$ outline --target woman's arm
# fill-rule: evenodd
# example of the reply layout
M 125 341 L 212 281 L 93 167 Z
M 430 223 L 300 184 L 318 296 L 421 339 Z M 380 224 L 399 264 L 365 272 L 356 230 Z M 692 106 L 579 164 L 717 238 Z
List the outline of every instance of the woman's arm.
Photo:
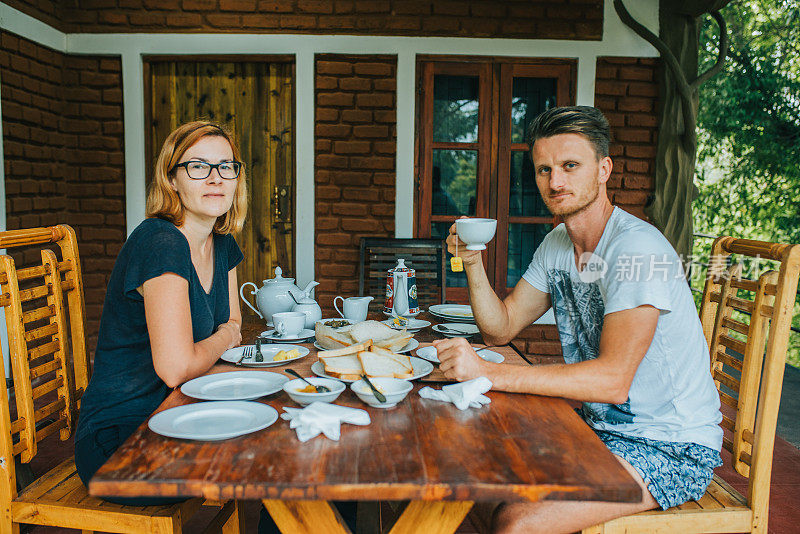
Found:
M 193 339 L 191 313 L 188 295 L 188 281 L 175 273 L 167 273 L 145 281 L 142 287 L 146 319 L 155 371 L 162 380 L 170 387 L 175 387 L 206 372 L 217 360 L 224 351 L 239 344 L 241 340 L 240 328 L 241 316 L 237 302 L 235 310 L 231 308 L 231 318 L 227 323 L 223 323 L 214 334 L 205 339 L 195 343 Z M 234 272 L 233 284 L 236 281 Z M 229 287 L 231 282 L 229 272 Z

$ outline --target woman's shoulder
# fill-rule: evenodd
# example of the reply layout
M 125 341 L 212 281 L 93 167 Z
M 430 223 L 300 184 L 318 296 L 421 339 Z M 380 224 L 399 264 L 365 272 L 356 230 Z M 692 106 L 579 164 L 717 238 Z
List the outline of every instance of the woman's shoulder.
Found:
M 183 235 L 173 223 L 159 218 L 147 218 L 138 225 L 131 234 L 126 242 L 129 247 L 133 247 L 140 248 L 144 247 L 151 248 L 160 248 L 169 247 L 173 249 L 188 247 L 188 243 Z

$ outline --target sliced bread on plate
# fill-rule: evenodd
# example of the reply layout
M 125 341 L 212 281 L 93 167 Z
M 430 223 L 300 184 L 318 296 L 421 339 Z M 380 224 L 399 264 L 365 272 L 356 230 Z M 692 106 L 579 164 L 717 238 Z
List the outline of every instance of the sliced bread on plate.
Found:
M 335 378 L 340 378 L 346 380 L 358 380 L 364 371 L 359 359 L 356 354 L 348 354 L 350 355 L 327 357 L 320 356 L 320 361 L 322 361 L 324 366 L 325 374 Z
M 408 333 L 404 330 L 398 333 L 393 337 L 374 342 L 374 345 L 383 348 L 387 349 L 390 351 L 398 351 L 408 344 L 413 337 L 413 334 Z
M 326 326 L 320 322 L 315 323 L 315 336 L 318 343 L 325 349 L 335 349 L 347 346 L 353 344 L 353 339 L 349 336 L 346 328 L 336 329 Z
M 356 342 L 361 342 L 371 338 L 375 342 L 392 338 L 397 336 L 397 332 L 388 326 L 378 321 L 368 320 L 354 324 L 350 329 L 349 334 Z
M 388 358 L 390 358 L 396 361 L 409 371 L 413 372 L 413 367 L 409 356 L 404 354 L 396 354 L 389 350 L 379 347 L 375 346 L 370 349 L 371 353 L 372 352 Z
M 317 354 L 320 359 L 326 357 L 332 357 L 341 356 L 349 354 L 356 354 L 357 352 L 370 350 L 372 344 L 372 340 L 368 340 L 357 344 L 348 344 L 348 346 L 329 350 L 321 351 Z
M 358 353 L 358 358 L 365 373 L 370 377 L 391 377 L 403 379 L 407 379 L 413 377 L 413 372 L 396 360 L 385 355 L 372 352 L 363 351 Z

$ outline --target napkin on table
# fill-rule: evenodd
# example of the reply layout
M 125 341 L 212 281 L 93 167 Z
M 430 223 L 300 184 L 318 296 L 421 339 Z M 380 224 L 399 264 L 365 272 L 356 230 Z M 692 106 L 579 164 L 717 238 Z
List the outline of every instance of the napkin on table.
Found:
M 424 398 L 448 402 L 452 402 L 459 410 L 464 410 L 469 407 L 478 408 L 491 402 L 489 398 L 483 394 L 491 389 L 492 385 L 491 381 L 485 377 L 479 377 L 467 381 L 443 386 L 441 390 L 436 390 L 429 387 L 425 387 L 419 390 L 419 395 Z
M 303 408 L 284 407 L 285 413 L 281 414 L 282 419 L 290 421 L 290 428 L 295 429 L 299 440 L 304 442 L 322 433 L 327 437 L 338 442 L 340 435 L 340 423 L 348 423 L 358 425 L 367 425 L 371 422 L 369 415 L 365 410 L 318 402 L 314 402 Z

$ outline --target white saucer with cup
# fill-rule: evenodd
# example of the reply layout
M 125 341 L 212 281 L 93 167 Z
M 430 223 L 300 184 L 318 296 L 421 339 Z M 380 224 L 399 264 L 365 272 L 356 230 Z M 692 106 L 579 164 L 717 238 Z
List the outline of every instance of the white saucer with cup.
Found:
M 485 250 L 488 242 L 492 240 L 496 232 L 497 220 L 484 218 L 464 218 L 460 219 L 456 219 L 456 232 L 462 242 L 466 243 L 466 250 Z
M 275 333 L 282 338 L 295 338 L 304 330 L 306 318 L 305 312 L 279 312 L 272 315 Z

